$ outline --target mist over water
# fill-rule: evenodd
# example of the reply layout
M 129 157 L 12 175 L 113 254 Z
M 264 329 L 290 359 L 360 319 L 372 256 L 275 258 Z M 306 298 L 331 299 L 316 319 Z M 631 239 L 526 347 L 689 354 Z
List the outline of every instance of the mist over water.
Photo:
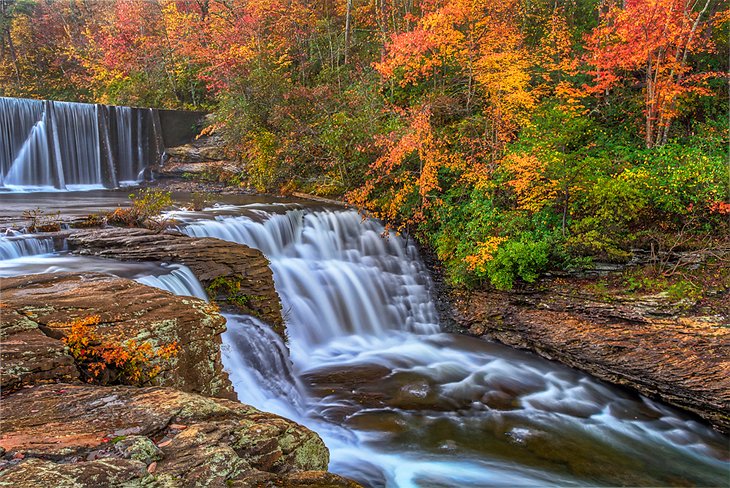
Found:
M 183 222 L 181 230 L 189 235 L 215 237 L 261 249 L 270 260 L 286 317 L 288 345 L 254 318 L 228 315 L 229 328 L 224 336 L 223 359 L 241 401 L 299 421 L 321 434 L 331 452 L 331 470 L 372 486 L 439 486 L 700 485 L 710 486 L 726 484 L 729 467 L 727 439 L 683 413 L 599 381 L 577 371 L 510 348 L 472 338 L 441 333 L 430 293 L 430 280 L 414 246 L 397 237 L 382 238 L 383 226 L 354 212 L 272 208 L 270 212 L 241 207 L 239 217 L 231 207 L 174 215 Z

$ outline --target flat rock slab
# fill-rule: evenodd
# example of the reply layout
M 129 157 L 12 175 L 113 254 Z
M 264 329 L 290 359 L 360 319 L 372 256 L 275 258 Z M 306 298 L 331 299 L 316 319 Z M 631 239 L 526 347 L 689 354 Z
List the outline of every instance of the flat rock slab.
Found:
M 259 251 L 243 245 L 212 238 L 194 238 L 175 232 L 160 233 L 145 229 L 133 228 L 111 228 L 76 232 L 67 237 L 68 250 L 78 254 L 93 255 L 121 260 L 174 262 L 188 266 L 205 288 L 217 280 L 223 280 L 233 286 L 239 299 L 226 292 L 226 286 L 219 287 L 215 298 L 223 305 L 234 307 L 240 312 L 257 316 L 272 326 L 277 333 L 284 336 L 284 327 L 280 299 L 274 287 L 273 275 L 266 257 Z
M 101 339 L 117 343 L 134 338 L 138 344 L 149 342 L 155 349 L 176 342 L 180 347 L 177 354 L 154 381 L 161 385 L 174 386 L 183 390 L 213 396 L 234 397 L 232 387 L 220 360 L 221 333 L 225 330 L 225 319 L 209 304 L 193 297 L 177 297 L 165 291 L 143 285 L 131 280 L 98 273 L 52 273 L 4 278 L 0 284 L 0 295 L 2 299 L 0 334 L 1 385 L 4 394 L 24 386 L 46 381 L 72 381 L 79 378 L 79 373 L 61 340 L 69 331 L 68 323 L 73 320 L 98 315 L 101 322 L 93 328 Z
M 230 400 L 209 398 L 164 387 L 139 388 L 124 386 L 106 387 L 87 385 L 56 384 L 36 386 L 14 393 L 3 400 L 3 430 L 0 436 L 0 446 L 6 451 L 0 463 L 0 486 L 76 486 L 80 487 L 123 486 L 358 486 L 351 482 L 326 472 L 329 453 L 317 434 L 304 427 L 285 419 Z
M 673 310 L 661 296 L 648 296 L 607 303 L 593 297 L 550 290 L 526 294 L 487 292 L 478 292 L 456 297 L 453 302 L 457 322 L 473 335 L 498 341 L 511 346 L 526 349 L 584 371 L 609 382 L 629 387 L 641 393 L 695 413 L 726 433 L 730 433 L 730 324 L 726 320 L 730 313 L 709 317 L 694 316 Z

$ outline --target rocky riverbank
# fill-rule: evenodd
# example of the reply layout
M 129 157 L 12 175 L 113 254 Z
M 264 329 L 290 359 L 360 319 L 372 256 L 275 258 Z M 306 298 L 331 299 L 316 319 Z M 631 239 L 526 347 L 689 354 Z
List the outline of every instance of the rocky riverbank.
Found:
M 2 389 L 4 395 L 19 389 L 40 383 L 61 381 L 66 382 L 80 379 L 79 369 L 63 341 L 71 332 L 71 322 L 97 316 L 99 322 L 90 326 L 98 340 L 116 343 L 131 339 L 152 345 L 152 353 L 164 345 L 176 343 L 181 346 L 174 359 L 165 365 L 155 380 L 157 385 L 174 387 L 184 391 L 226 398 L 235 398 L 231 385 L 222 369 L 220 358 L 221 333 L 225 330 L 225 320 L 209 303 L 190 297 L 175 297 L 170 293 L 143 285 L 134 281 L 99 273 L 53 273 L 4 278 L 0 287 L 2 294 Z
M 117 386 L 105 387 L 77 384 L 57 383 L 33 386 L 13 394 L 3 400 L 3 416 L 6 423 L 2 437 L 4 454 L 0 486 L 27 487 L 48 486 L 63 487 L 136 486 L 185 487 L 189 486 L 236 487 L 282 486 L 296 487 L 313 486 L 345 487 L 358 485 L 326 472 L 329 453 L 317 434 L 288 420 L 233 401 L 201 396 L 170 388 Z
M 730 432 L 730 290 L 723 278 L 724 286 L 709 291 L 705 297 L 677 296 L 667 292 L 647 291 L 629 292 L 619 287 L 606 286 L 606 280 L 576 277 L 547 280 L 530 289 L 508 293 L 482 290 L 470 292 L 450 290 L 451 313 L 458 329 L 468 334 L 530 351 L 589 373 L 605 381 L 633 389 L 643 394 L 694 413 L 725 433 Z
M 238 403 L 220 358 L 221 334 L 225 329 L 225 319 L 219 314 L 217 306 L 192 297 L 181 297 L 122 278 L 100 273 L 56 273 L 4 278 L 0 287 L 2 323 L 0 330 L 0 374 L 2 394 L 2 432 L 0 436 L 0 486 L 258 486 L 358 486 L 348 480 L 327 472 L 329 454 L 319 435 L 287 419 Z M 110 230 L 76 234 L 73 249 L 109 256 L 121 238 L 127 252 L 114 251 L 118 258 L 131 259 L 145 247 L 145 260 L 165 255 L 174 262 L 185 262 L 206 283 L 218 278 L 237 279 L 245 291 L 262 297 L 257 306 L 246 305 L 263 317 L 274 314 L 281 324 L 280 306 L 265 258 L 255 250 L 210 239 L 200 240 L 136 230 Z M 124 353 L 104 345 L 128 343 L 129 338 L 145 348 L 149 364 L 140 365 L 156 372 L 145 387 L 129 385 L 136 376 L 120 376 L 107 386 L 108 377 L 92 375 L 84 348 Z M 87 322 L 87 341 L 72 346 L 69 341 L 77 322 Z M 171 357 L 156 354 L 173 343 L 178 348 Z M 219 296 L 227 304 L 229 296 Z

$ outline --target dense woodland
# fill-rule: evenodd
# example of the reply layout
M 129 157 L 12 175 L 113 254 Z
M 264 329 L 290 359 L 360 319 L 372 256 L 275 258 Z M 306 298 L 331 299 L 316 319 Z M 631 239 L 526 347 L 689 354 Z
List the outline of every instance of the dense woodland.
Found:
M 224 135 L 231 158 L 240 163 L 241 172 L 228 182 L 271 192 L 301 191 L 344 198 L 387 222 L 392 230 L 408 232 L 433 247 L 455 283 L 490 283 L 504 290 L 550 270 L 580 268 L 592 260 L 627 261 L 631 248 L 666 249 L 711 246 L 730 232 L 730 164 L 728 158 L 728 75 L 730 10 L 725 0 L 353 0 L 148 0 L 0 0 L 0 95 L 129 105 L 208 110 L 215 113 L 214 129 Z

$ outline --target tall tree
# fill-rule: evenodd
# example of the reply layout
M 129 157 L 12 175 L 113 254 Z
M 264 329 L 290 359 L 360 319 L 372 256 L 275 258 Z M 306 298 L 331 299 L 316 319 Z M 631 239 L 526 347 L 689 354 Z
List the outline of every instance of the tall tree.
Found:
M 711 51 L 714 47 L 711 40 L 702 33 L 709 24 L 711 8 L 716 0 L 625 0 L 621 6 L 612 6 L 602 16 L 601 23 L 589 36 L 587 42 L 588 55 L 587 62 L 595 67 L 595 84 L 589 88 L 591 93 L 599 95 L 621 83 L 633 84 L 640 79 L 644 102 L 644 140 L 648 148 L 666 143 L 672 122 L 681 110 L 679 103 L 682 97 L 690 93 L 707 94 L 702 85 L 709 73 L 694 73 L 689 57 L 695 53 Z

